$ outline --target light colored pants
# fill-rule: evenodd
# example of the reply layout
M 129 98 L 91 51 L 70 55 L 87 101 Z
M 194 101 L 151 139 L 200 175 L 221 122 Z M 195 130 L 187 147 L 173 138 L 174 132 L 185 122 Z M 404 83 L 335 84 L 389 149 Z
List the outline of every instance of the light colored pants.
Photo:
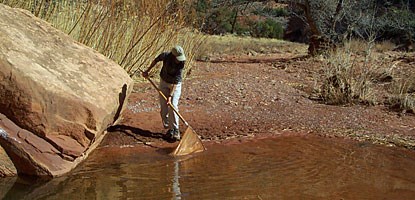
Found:
M 168 107 L 166 100 L 160 95 L 159 94 L 159 98 L 161 110 L 160 112 L 162 121 L 164 128 L 169 129 L 174 129 L 172 128 L 179 130 L 179 117 L 169 105 Z M 173 107 L 179 112 L 178 105 L 181 94 L 181 88 L 182 84 L 183 83 L 179 82 L 176 87 L 174 92 L 173 93 L 171 102 Z M 160 79 L 159 89 L 160 89 L 163 94 L 167 97 L 169 96 L 173 87 L 173 84 L 168 83 Z

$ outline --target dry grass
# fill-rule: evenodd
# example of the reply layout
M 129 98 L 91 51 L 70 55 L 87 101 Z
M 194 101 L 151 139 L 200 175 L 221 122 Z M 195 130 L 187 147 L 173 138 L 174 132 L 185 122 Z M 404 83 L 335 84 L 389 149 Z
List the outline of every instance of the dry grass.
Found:
M 184 48 L 189 59 L 186 65 L 186 70 L 190 69 L 194 57 L 202 40 L 201 35 L 195 31 L 186 29 L 186 24 L 189 20 L 185 18 L 186 7 L 185 0 L 172 1 L 166 0 L 141 1 L 127 0 L 120 0 L 106 1 L 102 0 L 86 1 L 72 1 L 68 0 L 56 1 L 48 1 L 30 0 L 26 1 L 10 0 L 0 0 L 0 3 L 29 10 L 35 15 L 48 21 L 54 26 L 68 34 L 78 41 L 93 48 L 104 55 L 120 64 L 131 76 L 138 74 L 139 70 L 146 68 L 157 55 L 163 51 L 169 51 L 174 45 L 179 44 Z
M 413 75 L 410 75 L 406 78 L 401 78 L 394 81 L 391 87 L 390 94 L 388 100 L 389 105 L 393 108 L 398 110 L 398 111 L 415 113 L 415 74 L 411 74 Z
M 380 42 L 375 45 L 375 50 L 378 52 L 383 52 L 392 51 L 396 46 L 395 44 L 389 41 L 382 41 L 384 42 Z
M 243 37 L 231 35 L 218 36 L 210 35 L 211 36 L 206 36 L 206 38 L 197 57 L 199 59 L 205 59 L 210 57 L 210 56 L 231 54 L 234 55 L 254 55 L 259 53 L 263 54 L 272 53 L 294 53 L 303 54 L 308 51 L 306 50 L 307 46 L 302 44 L 293 43 L 286 41 L 275 39 L 257 38 L 247 37 Z
M 347 45 L 348 45 L 351 51 L 357 54 L 363 54 L 367 52 L 368 48 L 368 41 L 367 41 L 360 39 L 352 39 L 354 40 L 350 40 Z M 381 41 L 383 42 L 378 42 L 374 44 L 373 45 L 373 51 L 378 52 L 383 52 L 392 51 L 396 46 L 395 44 L 390 41 Z
M 345 48 L 349 51 L 355 54 L 359 54 L 362 55 L 367 52 L 368 48 L 368 42 L 364 40 L 360 39 L 353 39 L 355 40 L 351 40 L 347 43 Z
M 324 71 L 322 87 L 319 90 L 323 101 L 328 104 L 340 105 L 357 103 L 372 104 L 377 104 L 377 98 L 374 86 L 375 77 L 382 66 L 377 60 L 377 58 L 371 53 L 372 45 L 361 41 L 351 41 L 342 48 L 337 49 L 327 54 L 324 63 L 323 71 Z
M 317 90 L 324 102 L 328 104 L 341 105 L 358 103 L 362 103 L 372 105 L 380 103 L 389 105 L 393 108 L 405 112 L 415 112 L 415 74 L 396 73 L 397 66 L 402 60 L 398 57 L 397 61 L 389 58 L 381 52 L 388 51 L 392 48 L 388 43 L 376 44 L 358 40 L 347 43 L 344 47 L 331 52 L 327 55 L 323 61 L 324 64 L 323 69 L 323 82 Z

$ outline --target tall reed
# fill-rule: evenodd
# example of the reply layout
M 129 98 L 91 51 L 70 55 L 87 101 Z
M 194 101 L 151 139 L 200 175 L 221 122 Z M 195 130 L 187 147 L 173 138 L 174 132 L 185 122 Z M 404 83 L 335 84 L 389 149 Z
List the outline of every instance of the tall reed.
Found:
M 104 55 L 120 64 L 131 76 L 138 74 L 139 70 L 147 67 L 155 56 L 163 51 L 169 51 L 174 45 L 179 44 L 185 49 L 188 59 L 185 70 L 186 72 L 191 68 L 194 55 L 198 49 L 202 40 L 202 35 L 188 28 L 189 19 L 186 19 L 185 13 L 189 5 L 186 0 L 154 0 L 150 1 L 134 0 L 93 0 L 85 1 L 59 0 L 28 0 L 24 1 L 14 0 L 0 0 L 0 3 L 29 10 L 36 16 L 41 18 L 49 22 L 55 27 L 65 32 L 78 41 L 93 48 Z

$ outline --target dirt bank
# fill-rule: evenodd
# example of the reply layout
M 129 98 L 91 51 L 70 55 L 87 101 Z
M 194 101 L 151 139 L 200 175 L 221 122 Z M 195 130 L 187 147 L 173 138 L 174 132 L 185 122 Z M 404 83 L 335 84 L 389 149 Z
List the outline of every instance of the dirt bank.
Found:
M 313 58 L 307 58 L 303 53 L 275 52 L 271 54 L 212 56 L 209 61 L 196 62 L 184 83 L 180 106 L 180 111 L 184 117 L 206 143 L 227 141 L 229 139 L 243 140 L 243 138 L 274 136 L 284 134 L 315 134 L 330 137 L 344 137 L 388 145 L 401 146 L 414 149 L 415 145 L 415 116 L 410 113 L 403 114 L 392 110 L 382 104 L 373 106 L 361 105 L 339 106 L 326 105 L 312 99 L 312 92 L 321 77 L 321 60 Z M 152 146 L 156 148 L 173 146 L 162 139 L 164 132 L 160 121 L 158 101 L 156 92 L 148 82 L 135 84 L 135 90 L 129 100 L 129 104 L 121 125 L 114 127 L 104 140 L 100 147 L 109 146 L 135 145 Z M 409 68 L 414 65 L 413 61 L 403 62 Z M 182 132 L 186 127 L 182 126 Z

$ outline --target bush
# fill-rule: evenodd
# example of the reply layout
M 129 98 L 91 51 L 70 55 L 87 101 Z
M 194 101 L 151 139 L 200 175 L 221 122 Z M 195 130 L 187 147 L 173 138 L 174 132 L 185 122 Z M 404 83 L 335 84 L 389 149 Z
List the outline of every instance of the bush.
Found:
M 282 25 L 274 20 L 269 18 L 264 21 L 260 21 L 256 24 L 254 29 L 252 33 L 252 36 L 256 37 L 260 37 L 273 38 L 281 39 L 283 35 L 283 29 Z
M 255 37 L 278 38 L 282 38 L 283 32 L 283 25 L 273 20 L 276 18 L 282 18 L 288 15 L 288 10 L 285 8 L 276 8 L 270 7 L 265 3 L 251 3 L 256 1 L 242 0 L 227 1 L 225 0 L 194 0 L 192 6 L 197 23 L 193 24 L 193 26 L 198 28 L 203 32 L 209 34 L 223 35 L 228 33 L 247 36 L 248 35 Z
M 263 7 L 265 8 L 260 8 L 253 11 L 253 14 L 262 16 L 271 17 L 285 17 L 289 15 L 289 13 L 287 9 L 283 8 L 275 8 Z
M 415 13 L 408 10 L 403 10 L 395 8 L 392 8 L 382 16 L 379 20 L 378 26 L 382 33 L 381 38 L 384 39 L 389 39 L 393 41 L 398 44 L 412 43 L 415 35 Z
M 204 26 L 202 27 L 202 31 L 207 33 L 214 34 L 223 34 L 228 33 L 232 31 L 232 23 L 231 25 L 232 20 L 235 15 L 235 11 L 225 8 L 221 8 L 214 11 L 205 19 Z

